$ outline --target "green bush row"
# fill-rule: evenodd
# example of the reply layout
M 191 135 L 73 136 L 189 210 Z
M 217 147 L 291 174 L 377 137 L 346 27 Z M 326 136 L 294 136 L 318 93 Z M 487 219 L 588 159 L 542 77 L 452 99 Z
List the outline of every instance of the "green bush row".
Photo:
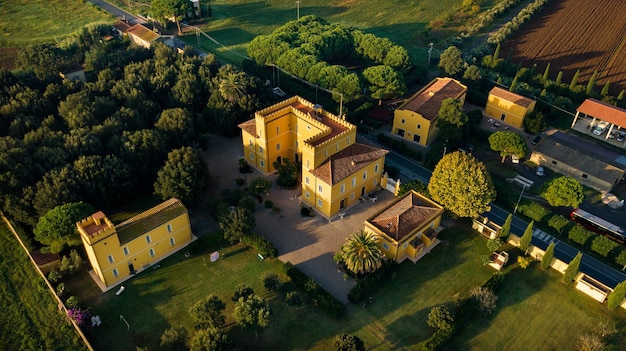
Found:
M 310 278 L 296 267 L 288 261 L 284 265 L 287 274 L 295 285 L 306 292 L 307 294 L 314 302 L 318 306 L 328 314 L 336 318 L 342 317 L 345 311 L 344 305 L 330 294 L 318 284 L 315 280 Z
M 418 161 L 422 161 L 422 153 L 418 151 L 412 150 L 404 141 L 396 139 L 383 133 L 379 133 L 377 137 L 378 141 L 382 143 L 411 158 Z
M 242 237 L 242 242 L 247 245 L 251 247 L 265 258 L 276 258 L 278 255 L 278 251 L 275 246 L 272 245 L 268 240 L 261 236 L 257 234 L 247 235 Z
M 626 248 L 604 236 L 595 233 L 576 223 L 568 232 L 568 239 L 586 248 L 590 249 L 601 256 L 613 261 L 616 265 L 621 266 L 626 265 Z
M 348 300 L 353 303 L 357 303 L 363 300 L 365 296 L 384 284 L 395 275 L 395 271 L 397 264 L 394 260 L 387 260 L 378 270 L 362 278 L 356 280 L 357 284 L 351 289 L 348 295 Z

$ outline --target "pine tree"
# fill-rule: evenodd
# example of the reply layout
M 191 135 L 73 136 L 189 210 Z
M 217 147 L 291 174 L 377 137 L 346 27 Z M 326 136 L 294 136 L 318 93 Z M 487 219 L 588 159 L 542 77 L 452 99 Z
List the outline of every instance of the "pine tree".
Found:
M 528 249 L 530 245 L 532 238 L 534 222 L 534 220 L 533 219 L 528 225 L 524 233 L 520 239 L 519 248 L 521 251 L 526 252 Z
M 542 81 L 544 82 L 548 80 L 549 75 L 550 63 L 548 63 L 545 69 L 542 77 Z
M 580 263 L 582 258 L 582 254 L 583 253 L 579 252 L 578 253 L 570 262 L 563 276 L 563 281 L 568 284 L 572 282 L 576 277 L 579 271 Z
M 556 79 L 555 84 L 558 86 L 560 86 L 562 82 L 562 79 L 563 73 L 564 72 L 560 71 L 559 72 Z
M 586 95 L 588 96 L 592 95 L 597 77 L 598 72 L 596 69 L 592 75 L 588 82 L 586 89 Z
M 512 218 L 512 214 L 510 213 L 507 217 L 504 223 L 501 228 L 499 235 L 499 236 L 502 240 L 506 240 L 508 237 L 510 233 L 510 230 Z
M 550 264 L 554 255 L 554 246 L 555 246 L 554 242 L 551 242 L 547 248 L 542 258 L 541 263 L 541 267 L 542 269 L 546 269 L 550 267 Z
M 572 79 L 570 83 L 569 90 L 572 91 L 573 91 L 577 84 L 579 75 L 580 74 L 580 70 L 577 70 Z

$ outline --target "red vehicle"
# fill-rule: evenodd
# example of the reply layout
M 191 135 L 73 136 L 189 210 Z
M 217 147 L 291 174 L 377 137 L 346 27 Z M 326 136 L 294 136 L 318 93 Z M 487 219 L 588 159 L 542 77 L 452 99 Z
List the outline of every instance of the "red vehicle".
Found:
M 570 214 L 570 219 L 580 224 L 586 228 L 592 231 L 605 236 L 614 241 L 626 246 L 626 237 L 622 228 L 618 226 L 581 209 L 576 209 Z

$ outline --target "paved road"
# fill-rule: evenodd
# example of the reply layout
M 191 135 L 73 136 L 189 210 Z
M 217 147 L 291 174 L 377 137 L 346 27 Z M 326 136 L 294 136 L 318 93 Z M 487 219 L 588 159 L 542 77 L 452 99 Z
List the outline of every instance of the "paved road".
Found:
M 146 23 L 146 21 L 119 8 L 105 1 L 101 0 L 88 0 L 96 6 L 101 8 L 115 16 L 119 18 L 125 18 L 131 25 L 136 24 L 142 24 Z
M 622 281 L 626 280 L 626 274 L 615 269 L 588 255 L 583 254 L 580 267 L 580 271 L 589 275 L 595 279 L 612 288 Z M 391 150 L 386 158 L 386 162 L 400 170 L 400 178 L 402 182 L 418 179 L 427 184 L 431 176 L 431 172 L 414 161 Z M 553 240 L 555 244 L 554 256 L 564 262 L 570 262 L 579 251 L 570 245 L 557 239 L 550 235 L 540 230 L 535 230 L 533 234 L 532 244 L 544 250 Z M 502 226 L 509 212 L 492 203 L 491 210 L 483 215 L 498 224 Z M 521 236 L 529 224 L 518 217 L 513 216 L 511 227 L 511 233 Z M 371 136 L 359 135 L 361 143 L 365 139 L 367 143 L 374 144 L 378 144 L 376 139 Z

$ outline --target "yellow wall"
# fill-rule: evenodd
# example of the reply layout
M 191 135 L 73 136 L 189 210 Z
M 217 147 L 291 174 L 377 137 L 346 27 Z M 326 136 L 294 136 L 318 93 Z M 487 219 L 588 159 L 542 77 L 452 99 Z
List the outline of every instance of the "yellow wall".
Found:
M 398 109 L 394 111 L 394 119 L 392 129 L 392 134 L 400 136 L 399 130 L 403 130 L 404 134 L 403 138 L 409 141 L 415 142 L 421 145 L 426 146 L 433 140 L 437 133 L 437 129 L 433 124 L 431 127 L 431 121 L 423 117 L 419 113 L 409 110 L 400 110 Z M 419 137 L 417 140 L 415 136 Z
M 332 217 L 338 214 L 342 209 L 357 204 L 365 187 L 364 194 L 366 198 L 369 193 L 375 191 L 381 185 L 381 181 L 384 171 L 384 156 L 379 159 L 332 186 L 313 175 L 310 171 L 303 168 L 302 175 L 302 200 L 311 207 L 314 207 L 319 212 L 328 217 Z M 362 177 L 365 171 L 365 179 Z M 344 201 L 342 208 L 342 200 Z
M 94 270 L 106 286 L 111 286 L 131 274 L 129 264 L 133 264 L 135 270 L 139 271 L 160 260 L 166 255 L 187 245 L 192 239 L 191 229 L 187 213 L 186 213 L 124 244 L 120 244 L 117 232 L 112 233 L 103 239 L 90 245 L 85 239 L 84 235 L 81 235 L 90 261 Z M 128 247 L 129 254 L 125 255 L 123 247 Z M 113 256 L 113 263 L 109 262 L 108 255 Z M 172 231 L 168 232 L 167 224 L 171 224 Z M 152 243 L 147 242 L 146 238 L 149 234 Z M 154 249 L 154 256 L 151 256 L 150 249 Z M 170 238 L 174 238 L 174 246 L 170 242 Z M 114 268 L 118 272 L 115 278 Z
M 534 110 L 535 104 L 534 100 L 527 108 L 516 104 L 512 102 L 490 94 L 488 97 L 485 113 L 488 116 L 494 119 L 505 123 L 519 129 L 523 128 L 523 122 L 525 117 Z

